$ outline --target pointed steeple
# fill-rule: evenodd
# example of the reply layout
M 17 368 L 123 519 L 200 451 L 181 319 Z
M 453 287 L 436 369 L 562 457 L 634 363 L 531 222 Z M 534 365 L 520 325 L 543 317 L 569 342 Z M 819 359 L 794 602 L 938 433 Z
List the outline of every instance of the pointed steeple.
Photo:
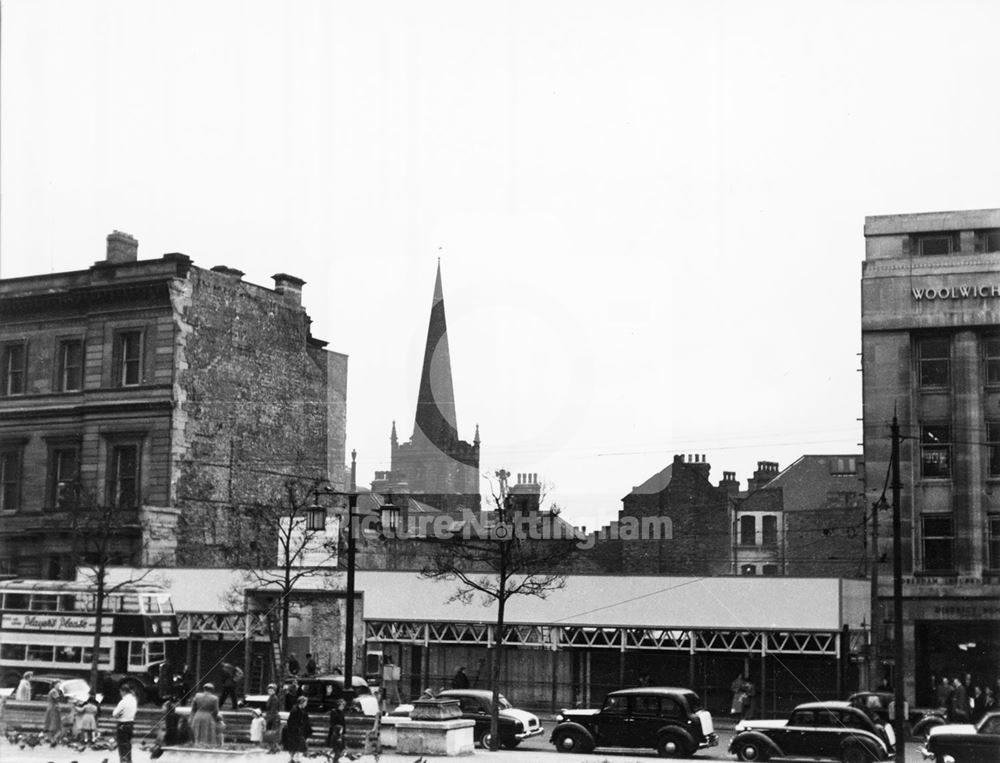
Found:
M 415 419 L 414 440 L 418 439 L 418 432 L 442 451 L 448 452 L 452 444 L 458 439 L 454 395 L 451 371 L 440 264 L 439 260 L 426 344 Z

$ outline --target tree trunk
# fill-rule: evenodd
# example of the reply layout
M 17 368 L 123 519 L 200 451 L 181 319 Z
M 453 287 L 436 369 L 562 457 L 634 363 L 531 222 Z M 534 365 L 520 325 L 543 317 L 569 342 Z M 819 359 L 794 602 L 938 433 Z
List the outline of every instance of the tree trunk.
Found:
M 97 693 L 99 688 L 99 665 L 102 634 L 102 622 L 103 618 L 106 578 L 106 568 L 104 564 L 99 564 L 97 571 L 97 588 L 95 606 L 95 626 L 93 639 L 92 656 L 90 668 L 90 686 L 92 692 Z
M 504 620 L 506 597 L 506 564 L 507 550 L 504 546 L 501 551 L 499 579 L 500 584 L 497 599 L 498 606 L 495 639 L 495 657 L 493 661 L 491 678 L 492 690 L 492 703 L 490 727 L 490 751 L 499 750 L 500 743 L 499 734 L 499 700 L 500 690 L 499 683 L 502 672 L 504 657 L 504 633 L 505 627 Z

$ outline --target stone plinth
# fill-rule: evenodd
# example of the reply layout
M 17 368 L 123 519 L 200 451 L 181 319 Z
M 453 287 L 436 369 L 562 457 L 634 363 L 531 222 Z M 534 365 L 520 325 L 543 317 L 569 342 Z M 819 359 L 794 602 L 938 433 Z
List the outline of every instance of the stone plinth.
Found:
M 409 715 L 410 719 L 417 721 L 438 721 L 455 719 L 463 716 L 458 699 L 436 698 L 423 698 L 414 701 L 412 710 Z
M 423 721 L 408 719 L 401 719 L 395 723 L 396 737 L 396 752 L 402 754 L 434 755 L 455 756 L 472 754 L 474 750 L 474 720 L 460 719 L 433 721 Z

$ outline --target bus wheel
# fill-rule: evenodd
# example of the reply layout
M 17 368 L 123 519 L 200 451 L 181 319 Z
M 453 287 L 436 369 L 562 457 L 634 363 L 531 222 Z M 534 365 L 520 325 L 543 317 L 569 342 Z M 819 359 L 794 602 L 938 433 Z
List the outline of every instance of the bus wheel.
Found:
M 143 686 L 139 682 L 132 680 L 126 680 L 121 682 L 119 686 L 122 687 L 128 686 L 134 694 L 138 705 L 143 705 L 146 701 L 146 692 Z

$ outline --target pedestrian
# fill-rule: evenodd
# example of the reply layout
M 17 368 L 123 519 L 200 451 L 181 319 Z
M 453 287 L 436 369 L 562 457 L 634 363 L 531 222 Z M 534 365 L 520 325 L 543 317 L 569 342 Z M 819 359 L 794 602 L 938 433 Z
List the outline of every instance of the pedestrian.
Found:
M 294 653 L 289 653 L 287 660 L 287 673 L 292 676 L 297 676 L 300 669 L 300 665 Z
M 306 708 L 308 701 L 307 697 L 298 697 L 295 707 L 289 712 L 285 733 L 285 750 L 290 753 L 290 763 L 296 762 L 299 753 L 307 752 L 307 741 L 313 732 Z
M 755 685 L 747 678 L 743 684 L 743 691 L 744 693 L 742 718 L 754 718 L 756 711 L 755 701 L 756 697 Z
M 461 666 L 457 670 L 452 679 L 452 689 L 468 689 L 470 684 L 469 679 L 465 671 L 465 667 Z
M 287 680 L 284 685 L 283 692 L 284 698 L 283 705 L 285 712 L 290 712 L 295 706 L 300 695 L 299 689 L 299 685 L 296 679 L 292 678 Z
M 116 739 L 119 758 L 120 763 L 131 763 L 131 753 L 135 719 L 138 705 L 137 700 L 130 685 L 124 684 L 120 686 L 121 698 L 112 713 L 112 718 L 117 722 L 116 733 Z
M 307 676 L 316 676 L 318 668 L 317 663 L 314 657 L 311 653 L 306 653 L 306 664 L 305 668 Z
M 14 699 L 21 701 L 30 701 L 32 697 L 32 692 L 30 680 L 33 676 L 33 671 L 26 671 L 22 676 L 15 691 Z
M 280 701 L 277 695 L 277 684 L 271 683 L 266 687 L 267 697 L 264 710 L 264 716 L 265 726 L 263 739 L 270 752 L 277 752 L 280 735 Z
M 219 699 L 220 710 L 224 707 L 227 698 L 231 698 L 233 711 L 238 708 L 238 700 L 236 688 L 236 668 L 231 664 L 227 662 L 223 662 L 221 667 L 223 676 L 221 684 L 222 689 Z
M 985 712 L 984 706 L 985 698 L 982 688 L 978 685 L 972 687 L 969 699 L 970 707 L 970 720 L 974 723 L 978 722 Z
M 950 699 L 951 703 L 949 716 L 949 720 L 954 723 L 967 723 L 969 720 L 969 707 L 967 691 L 960 678 L 954 678 L 953 691 Z
M 162 707 L 163 714 L 162 718 L 163 726 L 162 738 L 160 740 L 163 745 L 170 746 L 181 744 L 180 721 L 180 717 L 176 710 L 177 704 L 175 697 L 167 697 Z
M 249 729 L 249 738 L 251 743 L 262 746 L 264 745 L 264 735 L 266 728 L 266 722 L 260 709 L 256 708 L 252 710 L 253 716 Z
M 333 763 L 338 763 L 345 749 L 345 742 L 344 738 L 346 726 L 345 713 L 344 715 L 345 701 L 341 698 L 334 703 L 334 707 L 330 710 L 329 717 L 328 732 L 326 742 L 327 747 L 331 748 Z
M 936 690 L 936 698 L 938 707 L 948 710 L 950 706 L 951 695 L 953 691 L 953 688 L 950 684 L 946 676 L 943 676 Z
M 741 672 L 732 682 L 731 687 L 732 697 L 730 714 L 736 717 L 737 720 L 741 720 L 743 716 L 744 710 L 745 693 L 743 676 Z
M 81 712 L 80 725 L 82 741 L 85 744 L 92 744 L 98 731 L 97 716 L 99 709 L 95 694 L 91 693 L 88 698 L 83 704 Z
M 205 683 L 202 691 L 196 694 L 192 702 L 190 728 L 194 743 L 198 746 L 215 746 L 219 744 L 219 738 L 218 723 L 220 711 L 218 698 L 214 692 L 215 686 L 211 683 Z
M 45 714 L 43 720 L 43 729 L 48 741 L 54 745 L 61 739 L 63 733 L 62 726 L 63 724 L 60 703 L 62 696 L 61 691 L 54 686 L 47 694 L 47 702 Z

